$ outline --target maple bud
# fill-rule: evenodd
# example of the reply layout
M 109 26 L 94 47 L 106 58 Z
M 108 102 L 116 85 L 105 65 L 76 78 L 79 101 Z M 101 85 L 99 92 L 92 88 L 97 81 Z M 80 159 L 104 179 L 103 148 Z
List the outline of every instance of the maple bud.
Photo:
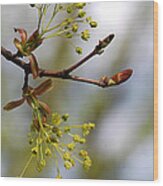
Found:
M 125 70 L 116 74 L 110 78 L 109 78 L 108 82 L 108 86 L 111 86 L 118 85 L 128 80 L 132 74 L 133 72 L 133 70 L 132 69 L 129 69 Z
M 105 38 L 104 39 L 99 41 L 99 43 L 96 47 L 96 51 L 98 55 L 100 55 L 105 51 L 103 49 L 107 47 L 111 42 L 114 38 L 116 36 L 113 34 L 111 34 Z
M 25 44 L 27 40 L 27 33 L 24 29 L 20 28 L 14 28 L 15 33 L 16 32 L 19 32 L 21 39 L 22 44 Z

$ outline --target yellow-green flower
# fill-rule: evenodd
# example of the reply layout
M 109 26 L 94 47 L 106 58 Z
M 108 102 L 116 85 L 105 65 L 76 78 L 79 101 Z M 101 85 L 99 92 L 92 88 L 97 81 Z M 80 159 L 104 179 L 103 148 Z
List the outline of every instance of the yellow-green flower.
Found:
M 65 152 L 63 155 L 63 159 L 66 160 L 70 160 L 71 156 L 72 155 L 68 152 Z
M 81 34 L 81 38 L 86 41 L 90 38 L 90 31 L 88 30 L 84 30 Z
M 85 3 L 74 3 L 75 7 L 79 9 L 85 8 L 83 7 L 87 4 Z
M 79 10 L 78 15 L 79 18 L 84 18 L 82 17 L 86 16 L 86 12 L 82 10 Z
M 68 150 L 72 151 L 73 149 L 74 151 L 75 146 L 76 146 L 74 142 L 70 143 L 67 145 Z
M 65 161 L 64 166 L 65 168 L 69 170 L 71 167 L 72 169 L 72 163 L 69 161 Z
M 72 30 L 73 32 L 77 32 L 79 27 L 77 23 L 76 23 L 72 25 Z
M 96 21 L 92 21 L 89 23 L 92 28 L 98 27 L 97 26 L 97 22 Z
M 76 47 L 76 49 L 75 49 L 78 54 L 82 54 L 82 48 L 80 47 Z
M 79 155 L 84 158 L 87 156 L 88 156 L 88 152 L 85 150 L 80 150 Z
M 53 124 L 57 125 L 57 126 L 61 124 L 62 120 L 61 116 L 57 113 L 53 113 L 52 116 L 52 120 Z

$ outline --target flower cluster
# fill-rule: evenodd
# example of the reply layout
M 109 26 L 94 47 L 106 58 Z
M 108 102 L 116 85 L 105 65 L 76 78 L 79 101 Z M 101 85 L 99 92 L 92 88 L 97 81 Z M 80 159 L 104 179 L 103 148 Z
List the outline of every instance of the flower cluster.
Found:
M 85 170 L 89 170 L 92 164 L 92 160 L 89 156 L 88 152 L 81 147 L 80 146 L 86 143 L 86 137 L 90 132 L 91 130 L 95 128 L 95 123 L 87 123 L 80 125 L 68 125 L 67 123 L 69 116 L 68 114 L 60 115 L 57 113 L 52 113 L 51 110 L 47 104 L 39 100 L 38 97 L 48 91 L 53 87 L 51 79 L 48 79 L 35 88 L 30 87 L 28 86 L 23 89 L 23 93 L 22 98 L 16 101 L 13 101 L 4 106 L 4 109 L 8 111 L 17 107 L 21 105 L 26 101 L 32 109 L 32 119 L 30 131 L 28 135 L 29 139 L 29 143 L 32 147 L 31 148 L 31 157 L 36 159 L 37 165 L 37 170 L 40 171 L 45 167 L 48 159 L 53 157 L 56 163 L 55 164 L 57 172 L 56 178 L 61 178 L 61 175 L 59 165 L 59 158 L 61 158 L 63 162 L 64 167 L 68 170 L 75 166 L 78 161 L 81 164 Z M 22 177 L 25 171 L 22 172 Z
M 75 36 L 81 36 L 79 37 L 83 40 L 87 42 L 90 37 L 90 33 L 89 29 L 84 30 L 80 32 L 79 31 L 80 26 L 83 24 L 89 24 L 91 28 L 93 28 L 97 27 L 97 22 L 91 19 L 93 18 L 89 17 L 86 17 L 87 13 L 84 10 L 85 5 L 86 7 L 86 3 L 73 3 L 69 4 L 57 4 L 53 5 L 45 4 L 32 4 L 31 7 L 35 7 L 38 11 L 38 26 L 37 28 L 28 39 L 27 34 L 27 33 L 25 29 L 21 28 L 14 28 L 15 32 L 18 32 L 20 35 L 21 40 L 20 40 L 16 38 L 14 40 L 14 44 L 18 50 L 17 55 L 20 57 L 26 56 L 28 58 L 32 73 L 34 79 L 38 77 L 38 74 L 39 70 L 37 61 L 35 56 L 32 52 L 36 49 L 42 44 L 44 40 L 51 38 L 58 37 L 56 36 L 63 37 L 69 39 L 73 38 Z M 67 18 L 63 18 L 63 20 L 58 23 L 56 22 L 55 18 L 58 13 L 62 18 L 62 14 L 64 15 L 65 11 L 68 15 L 67 14 Z M 82 48 L 71 43 L 73 47 L 74 47 L 77 54 L 82 54 Z M 49 11 L 51 14 L 50 20 L 47 19 L 47 13 L 49 16 Z
M 38 109 L 33 110 L 35 116 L 37 115 L 39 123 L 38 122 L 39 129 L 36 125 L 34 120 L 31 125 L 31 130 L 29 134 L 29 142 L 32 146 L 31 151 L 33 157 L 36 157 L 37 161 L 37 170 L 40 171 L 45 167 L 48 159 L 54 157 L 56 164 L 55 164 L 57 172 L 56 178 L 61 178 L 61 175 L 58 160 L 59 162 L 59 158 L 62 159 L 64 167 L 68 170 L 75 166 L 78 161 L 81 164 L 85 170 L 89 170 L 92 164 L 92 161 L 87 151 L 82 148 L 76 147 L 86 143 L 86 137 L 89 133 L 95 126 L 95 124 L 91 123 L 80 125 L 67 125 L 66 123 L 68 119 L 69 115 L 67 114 L 61 116 L 57 113 L 53 113 L 48 116 L 48 120 L 43 120 L 43 113 Z M 78 129 L 81 129 L 82 133 L 80 136 L 77 132 L 73 132 Z
M 51 5 L 47 4 L 39 5 L 40 4 L 30 5 L 33 7 L 37 8 L 38 12 L 39 19 L 38 26 L 39 33 L 39 37 L 45 39 L 52 38 L 57 36 L 66 38 L 70 39 L 74 37 L 75 36 L 80 36 L 81 40 L 87 41 L 90 37 L 90 31 L 87 29 L 80 32 L 80 29 L 79 29 L 82 24 L 87 24 L 92 28 L 96 28 L 98 23 L 89 16 L 87 16 L 87 12 L 84 9 L 86 5 L 86 3 L 70 3 L 68 4 L 59 4 Z M 56 23 L 55 18 L 57 14 L 59 14 L 61 18 L 66 12 L 67 14 L 67 18 L 63 19 L 60 23 Z M 78 46 L 76 48 L 75 46 L 75 51 L 79 54 L 81 54 L 83 49 Z M 51 12 L 51 17 L 48 21 L 47 19 L 47 12 Z
M 33 77 L 34 79 L 38 77 L 39 73 L 39 69 L 37 61 L 35 56 L 32 52 L 36 49 L 42 44 L 45 39 L 47 39 L 59 36 L 59 37 L 63 37 L 69 39 L 79 35 L 82 40 L 87 41 L 90 37 L 90 33 L 89 29 L 84 30 L 80 32 L 79 31 L 80 26 L 83 24 L 89 24 L 91 28 L 93 28 L 97 27 L 97 22 L 91 19 L 93 18 L 89 17 L 86 17 L 86 11 L 83 10 L 86 5 L 86 3 L 73 3 L 69 4 L 57 4 L 53 5 L 45 4 L 32 4 L 31 7 L 35 7 L 38 11 L 38 26 L 37 28 L 28 39 L 27 34 L 27 33 L 25 29 L 21 28 L 14 28 L 15 32 L 18 32 L 20 35 L 21 40 L 20 40 L 16 38 L 14 40 L 14 44 L 18 50 L 17 55 L 17 56 L 21 57 L 25 56 L 28 58 Z M 68 13 L 67 18 L 63 18 L 63 20 L 58 23 L 56 22 L 55 18 L 58 13 L 62 18 L 62 13 L 64 16 L 64 12 Z M 75 49 L 76 53 L 81 54 L 82 54 L 82 48 L 71 43 L 72 45 Z M 49 13 L 50 11 L 51 15 L 51 17 L 49 21 L 47 18 L 47 14 L 49 15 L 48 11 Z

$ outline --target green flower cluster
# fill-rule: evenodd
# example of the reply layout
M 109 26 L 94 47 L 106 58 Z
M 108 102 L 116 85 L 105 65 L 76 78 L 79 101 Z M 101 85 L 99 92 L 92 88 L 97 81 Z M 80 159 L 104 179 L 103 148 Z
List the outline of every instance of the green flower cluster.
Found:
M 32 110 L 32 119 L 30 131 L 28 135 L 29 139 L 29 143 L 31 146 L 31 156 L 20 175 L 21 178 L 25 173 L 28 166 L 32 159 L 36 158 L 36 166 L 38 171 L 42 171 L 42 170 L 46 165 L 48 159 L 53 157 L 56 163 L 55 164 L 57 171 L 57 178 L 61 178 L 61 175 L 58 162 L 61 157 L 64 167 L 69 170 L 71 168 L 75 166 L 77 162 L 81 163 L 84 169 L 88 170 L 91 167 L 92 163 L 87 151 L 80 146 L 86 143 L 86 137 L 95 127 L 95 123 L 87 123 L 80 125 L 68 125 L 67 122 L 69 118 L 69 114 L 61 115 L 57 113 L 52 113 L 50 107 L 44 102 L 38 99 L 38 97 L 44 94 L 53 88 L 53 84 L 51 79 L 47 79 L 37 86 L 38 87 L 33 88 L 29 86 L 23 88 L 22 98 L 10 102 L 6 104 L 3 108 L 8 111 L 16 108 L 20 106 L 26 101 Z
M 96 28 L 97 26 L 97 22 L 93 20 L 89 15 L 87 18 L 87 13 L 84 9 L 86 5 L 86 3 L 71 3 L 67 4 L 57 4 L 53 5 L 45 4 L 39 4 L 33 5 L 31 6 L 37 8 L 38 12 L 39 20 L 38 25 L 39 33 L 39 38 L 48 39 L 48 38 L 52 38 L 57 36 L 62 37 L 69 39 L 73 38 L 75 36 L 79 36 L 82 40 L 87 41 L 90 37 L 90 32 L 88 29 L 81 31 L 80 30 L 82 29 L 81 25 L 83 24 L 87 24 L 92 28 Z M 66 19 L 62 19 L 64 20 L 57 24 L 55 18 L 58 13 L 61 18 L 63 14 L 64 16 L 66 11 L 67 15 L 68 14 Z M 82 50 L 83 49 L 78 46 L 74 46 L 72 43 L 72 47 L 73 45 L 77 54 L 82 54 Z M 49 16 L 49 11 L 51 13 L 51 17 L 48 21 L 47 19 L 47 12 Z
M 32 146 L 31 149 L 32 156 L 37 159 L 37 170 L 40 171 L 45 167 L 48 159 L 50 158 L 54 158 L 56 163 L 55 164 L 57 172 L 56 178 L 62 178 L 60 171 L 58 160 L 62 159 L 64 168 L 68 170 L 76 166 L 77 162 L 81 164 L 85 170 L 89 170 L 92 164 L 92 161 L 87 151 L 80 146 L 86 143 L 86 137 L 90 132 L 91 130 L 95 128 L 95 123 L 87 123 L 80 125 L 68 125 L 66 124 L 68 120 L 69 116 L 68 114 L 61 115 L 57 113 L 51 113 L 45 121 L 43 114 L 40 110 L 35 107 L 33 111 L 35 116 L 37 115 L 37 127 L 34 119 L 31 125 L 31 130 L 29 134 L 29 144 Z M 79 130 L 79 132 L 76 131 Z

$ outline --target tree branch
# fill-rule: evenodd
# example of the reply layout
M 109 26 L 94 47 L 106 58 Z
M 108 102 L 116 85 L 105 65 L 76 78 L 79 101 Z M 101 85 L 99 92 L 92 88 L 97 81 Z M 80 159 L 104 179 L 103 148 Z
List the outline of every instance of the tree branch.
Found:
M 22 89 L 24 89 L 28 87 L 29 73 L 26 69 L 25 71 L 24 80 L 24 84 Z
M 111 42 L 115 36 L 114 34 L 110 34 L 110 35 L 106 37 L 106 38 L 101 41 L 99 41 L 99 43 L 95 46 L 94 50 L 85 57 L 78 62 L 74 64 L 65 70 L 63 71 L 68 74 L 70 73 L 82 65 L 86 62 L 91 58 L 96 55 L 100 55 L 104 52 L 103 48 L 107 47 Z
M 85 57 L 78 62 L 74 64 L 68 68 L 64 70 L 60 71 L 55 72 L 57 73 L 52 72 L 57 75 L 57 76 L 62 74 L 63 77 L 63 73 L 65 75 L 71 74 L 70 73 L 79 67 L 91 58 L 96 55 L 101 55 L 104 51 L 103 49 L 107 47 L 111 42 L 115 36 L 114 34 L 110 34 L 110 35 L 106 37 L 106 38 L 101 41 L 100 39 L 99 43 L 95 46 L 94 50 Z M 30 74 L 31 72 L 31 70 L 29 70 L 29 65 L 22 60 L 21 61 L 18 57 L 20 56 L 11 53 L 11 52 L 7 50 L 3 47 L 1 47 L 1 54 L 8 60 L 12 62 L 18 66 L 25 70 L 28 70 Z
M 26 63 L 18 58 L 19 57 L 15 57 L 17 56 L 11 53 L 11 52 L 7 50 L 3 47 L 1 47 L 1 53 L 5 58 L 13 63 L 21 68 L 25 70 L 26 66 Z
M 65 72 L 66 73 L 68 74 L 76 69 L 87 61 L 91 58 L 96 55 L 96 52 L 95 48 L 92 52 L 78 62 L 66 69 Z
M 71 77 L 70 75 L 68 79 L 67 77 L 67 79 L 80 82 L 84 82 L 84 83 L 96 85 L 103 88 L 109 87 L 108 84 L 100 80 L 90 79 L 86 78 L 73 75 L 71 75 Z
M 69 80 L 81 82 L 89 84 L 97 85 L 97 86 L 105 88 L 106 87 L 108 87 L 108 83 L 107 85 L 106 83 L 99 80 L 84 78 L 86 77 L 81 77 L 74 75 L 67 75 L 61 72 L 64 72 L 62 71 L 55 72 L 48 70 L 43 70 L 42 72 L 41 70 L 40 77 L 48 77 L 55 78 L 59 78 L 67 80 Z
M 108 79 L 103 80 L 99 79 L 100 80 L 89 79 L 84 77 L 80 77 L 75 75 L 71 75 L 70 73 L 81 66 L 83 64 L 93 57 L 93 56 L 102 54 L 104 52 L 104 48 L 106 48 L 114 38 L 114 34 L 111 34 L 97 44 L 92 52 L 91 52 L 85 57 L 78 62 L 74 64 L 68 68 L 60 71 L 56 71 L 43 69 L 39 69 L 39 77 L 45 77 L 58 78 L 70 80 L 75 81 L 82 82 L 99 86 L 104 88 L 110 86 L 108 83 Z M 3 47 L 1 47 L 1 53 L 6 59 L 10 61 L 24 70 L 25 74 L 25 80 L 24 85 L 25 87 L 28 82 L 28 76 L 31 72 L 31 70 L 30 65 L 19 58 Z
M 58 78 L 70 80 L 75 81 L 87 83 L 96 85 L 101 87 L 105 87 L 105 85 L 98 80 L 90 79 L 73 75 L 68 75 L 70 74 L 65 73 L 65 70 L 61 71 L 56 71 L 43 69 L 39 69 L 39 77 L 45 77 Z M 1 47 L 1 53 L 6 59 L 10 61 L 14 64 L 18 66 L 25 71 L 25 79 L 26 79 L 24 83 L 26 84 L 28 80 L 27 79 L 28 76 L 31 72 L 30 66 L 22 60 L 17 57 L 16 57 L 9 51 L 3 47 Z M 88 59 L 93 54 L 90 54 L 88 58 L 88 56 L 83 59 L 82 61 L 85 62 L 86 58 Z M 26 86 L 25 84 L 24 86 Z
M 80 61 L 73 65 L 67 69 L 59 71 L 49 70 L 43 69 L 39 69 L 38 75 L 40 78 L 43 77 L 58 78 L 75 81 L 91 84 L 104 88 L 119 84 L 125 81 L 131 76 L 133 71 L 130 69 L 128 69 L 118 73 L 111 77 L 104 76 L 98 80 L 85 78 L 86 77 L 80 77 L 75 75 L 71 75 L 70 72 L 71 72 L 80 66 L 96 54 L 99 54 L 96 52 L 103 52 L 102 48 L 106 47 L 107 46 L 102 47 L 100 46 L 102 42 L 109 38 L 105 38 L 104 40 L 99 42 L 99 43 L 92 52 Z M 17 57 L 9 51 L 2 47 L 1 48 L 1 54 L 7 59 L 24 70 L 25 74 L 24 85 L 24 87 L 28 85 L 28 76 L 31 72 L 31 70 L 30 65 Z M 108 46 L 108 41 L 106 43 Z

